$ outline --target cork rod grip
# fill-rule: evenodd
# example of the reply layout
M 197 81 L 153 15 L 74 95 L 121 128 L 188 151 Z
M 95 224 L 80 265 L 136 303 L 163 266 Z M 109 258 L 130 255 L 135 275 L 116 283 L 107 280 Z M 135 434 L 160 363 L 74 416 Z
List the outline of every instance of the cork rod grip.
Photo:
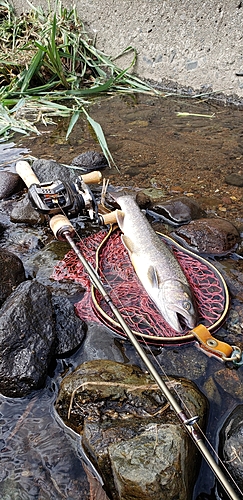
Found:
M 61 214 L 57 214 L 50 219 L 50 227 L 55 237 L 60 240 L 65 240 L 64 236 L 63 238 L 63 233 L 66 231 L 72 236 L 76 233 L 71 223 L 67 217 L 65 215 Z
M 39 180 L 38 179 L 32 169 L 30 165 L 27 161 L 26 161 L 21 160 L 16 163 L 16 171 L 18 174 L 22 179 L 28 188 L 33 184 L 40 184 Z
M 84 183 L 87 184 L 98 184 L 100 183 L 102 179 L 102 175 L 100 171 L 94 171 L 89 173 L 81 175 L 81 177 Z

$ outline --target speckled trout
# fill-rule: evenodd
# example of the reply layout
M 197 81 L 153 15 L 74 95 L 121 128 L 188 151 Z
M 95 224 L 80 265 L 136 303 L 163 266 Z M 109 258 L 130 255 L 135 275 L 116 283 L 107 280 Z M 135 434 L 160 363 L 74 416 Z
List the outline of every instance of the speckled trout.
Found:
M 116 215 L 118 224 L 123 234 L 121 237 L 123 243 L 129 254 L 132 264 L 137 275 L 146 291 L 157 307 L 168 324 L 177 332 L 183 332 L 186 328 L 191 329 L 196 326 L 197 316 L 192 294 L 187 280 L 178 262 L 170 250 L 162 240 L 155 232 L 144 214 L 142 213 L 134 199 L 130 196 L 119 196 L 116 200 L 120 206 L 121 210 L 118 210 Z

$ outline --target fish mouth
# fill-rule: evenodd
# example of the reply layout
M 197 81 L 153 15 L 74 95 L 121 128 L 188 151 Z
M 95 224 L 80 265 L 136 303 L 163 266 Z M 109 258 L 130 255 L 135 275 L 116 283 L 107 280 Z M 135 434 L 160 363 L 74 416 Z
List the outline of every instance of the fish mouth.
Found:
M 178 333 L 185 333 L 195 327 L 197 322 L 197 313 L 191 293 L 188 285 L 178 280 L 166 280 L 160 289 L 160 299 L 161 313 L 168 324 Z
M 171 327 L 174 330 L 179 333 L 185 333 L 189 330 L 193 329 L 196 325 L 196 320 L 195 318 L 190 316 L 186 316 L 184 311 L 180 311 L 168 310 L 167 311 L 164 315 L 164 317 L 167 322 Z

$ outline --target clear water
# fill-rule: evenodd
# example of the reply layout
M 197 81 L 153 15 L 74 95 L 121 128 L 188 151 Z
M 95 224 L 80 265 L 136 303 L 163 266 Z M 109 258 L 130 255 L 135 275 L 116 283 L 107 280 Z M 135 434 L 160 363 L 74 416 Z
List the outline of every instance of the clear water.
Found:
M 162 98 L 143 96 L 103 98 L 88 109 L 92 117 L 102 125 L 108 144 L 117 166 L 106 170 L 104 174 L 115 185 L 146 189 L 152 197 L 157 189 L 167 198 L 183 195 L 192 197 L 211 215 L 223 217 L 235 223 L 241 233 L 243 223 L 242 188 L 226 184 L 225 177 L 231 172 L 243 174 L 242 113 L 240 109 L 220 106 L 215 102 L 173 97 Z M 1 441 L 0 496 L 3 500 L 14 499 L 90 499 L 89 486 L 79 455 L 79 440 L 68 434 L 56 419 L 53 408 L 60 374 L 64 368 L 60 361 L 53 376 L 48 379 L 45 389 L 34 393 L 28 398 L 14 400 L 0 396 L 1 428 Z M 210 398 L 208 436 L 213 445 L 217 445 L 218 431 L 234 406 L 243 403 L 243 395 L 239 388 L 243 381 L 243 367 L 233 369 L 206 355 L 191 344 L 187 345 L 167 347 L 156 353 L 159 362 L 168 374 L 189 377 Z M 81 118 L 67 142 L 65 137 L 68 124 L 61 119 L 55 127 L 42 130 L 42 136 L 16 137 L 15 142 L 18 147 L 27 148 L 33 157 L 51 159 L 68 164 L 81 152 L 100 149 L 85 120 Z M 225 326 L 217 333 L 229 342 L 242 347 L 243 310 L 242 301 L 243 261 L 232 256 L 217 259 L 216 264 L 227 281 L 231 296 L 230 315 Z M 215 499 L 215 495 L 211 491 L 214 485 L 213 474 L 203 465 L 194 496 L 194 500 Z M 137 362 L 132 347 L 128 345 L 126 349 L 127 358 Z M 66 360 L 66 365 L 78 364 L 78 353 L 74 359 Z M 4 159 L 1 168 L 8 168 L 11 163 L 8 157 L 7 166 Z M 218 400 L 214 398 L 213 391 L 217 391 Z M 188 113 L 182 117 L 177 113 Z

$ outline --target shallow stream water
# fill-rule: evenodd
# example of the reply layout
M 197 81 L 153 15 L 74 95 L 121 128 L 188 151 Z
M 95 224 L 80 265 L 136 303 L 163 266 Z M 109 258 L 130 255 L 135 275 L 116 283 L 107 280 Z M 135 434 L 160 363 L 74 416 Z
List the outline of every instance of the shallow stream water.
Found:
M 116 165 L 105 170 L 103 174 L 114 185 L 128 187 L 132 189 L 142 188 L 152 197 L 159 194 L 167 198 L 184 195 L 194 199 L 210 215 L 225 218 L 234 223 L 241 233 L 243 229 L 243 188 L 227 184 L 224 179 L 231 173 L 243 174 L 242 109 L 218 105 L 216 101 L 187 98 L 139 95 L 102 98 L 88 109 L 92 117 L 101 124 Z M 89 486 L 78 455 L 75 439 L 67 435 L 55 418 L 53 407 L 60 374 L 65 368 L 79 363 L 79 353 L 64 362 L 59 361 L 55 370 L 50 376 L 44 389 L 26 398 L 17 400 L 0 397 L 1 424 L 1 459 L 3 466 L 0 473 L 0 497 L 4 499 L 89 499 Z M 167 374 L 187 377 L 194 381 L 210 400 L 208 436 L 213 446 L 217 446 L 218 432 L 230 411 L 238 404 L 243 404 L 243 394 L 239 387 L 243 380 L 243 367 L 233 369 L 199 351 L 194 345 L 188 344 L 181 346 L 172 346 L 159 349 L 155 354 Z M 14 137 L 16 146 L 29 149 L 31 155 L 37 158 L 52 159 L 68 165 L 77 154 L 92 150 L 99 151 L 99 147 L 86 121 L 81 118 L 66 143 L 65 138 L 68 123 L 61 120 L 54 126 L 41 129 L 42 136 Z M 223 338 L 226 334 L 228 343 L 235 342 L 242 348 L 243 313 L 242 309 L 243 295 L 243 260 L 234 255 L 216 259 L 215 263 L 225 277 L 231 296 L 230 314 L 227 325 L 218 332 Z M 215 499 L 213 491 L 214 479 L 212 474 L 204 465 L 194 495 L 194 500 Z M 130 357 L 133 349 L 128 344 L 126 350 Z M 8 247 L 7 242 L 3 240 L 3 247 Z M 213 400 L 217 390 L 217 399 Z

